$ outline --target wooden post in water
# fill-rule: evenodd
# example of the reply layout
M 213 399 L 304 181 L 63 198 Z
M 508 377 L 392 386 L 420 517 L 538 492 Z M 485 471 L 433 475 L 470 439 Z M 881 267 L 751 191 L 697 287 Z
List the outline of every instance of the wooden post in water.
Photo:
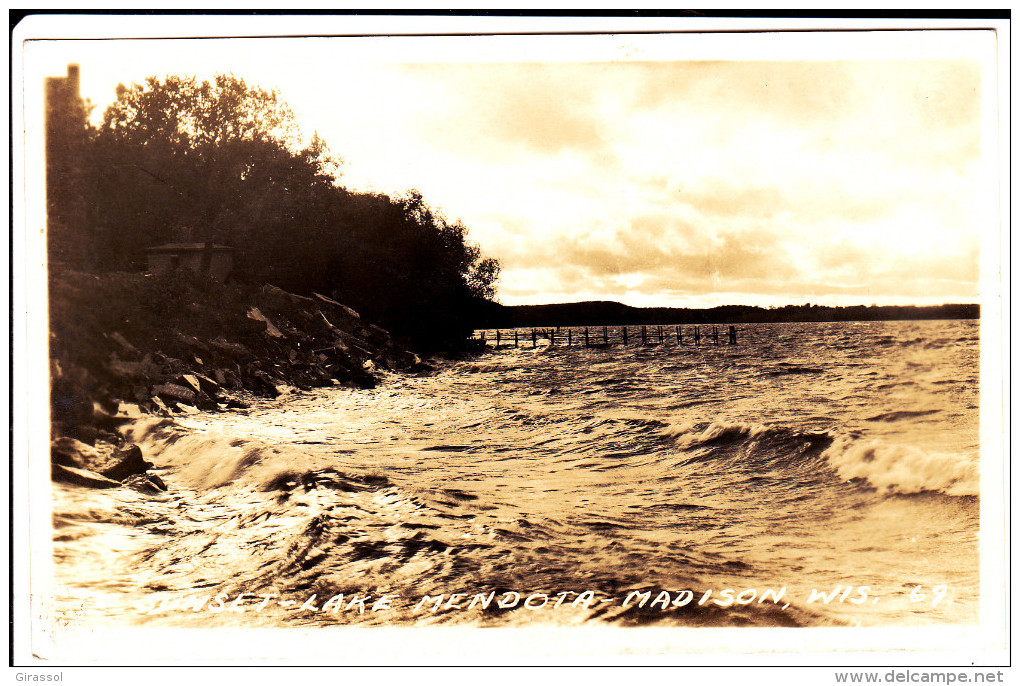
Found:
M 517 329 L 515 329 L 514 332 L 514 348 L 518 347 L 518 333 L 519 333 Z
M 663 327 L 660 325 L 658 325 L 658 340 L 659 344 L 663 344 Z
M 533 348 L 538 346 L 537 345 L 537 341 L 536 330 L 533 328 L 531 332 L 531 336 L 533 343 Z
M 568 347 L 572 347 L 572 330 L 568 328 L 567 335 L 567 343 Z
M 585 327 L 584 331 L 584 335 L 585 347 L 588 348 L 590 344 L 589 341 L 589 332 L 588 327 Z
M 641 334 L 642 344 L 647 344 L 647 339 L 646 326 L 642 324 L 641 330 Z
M 699 346 L 701 338 L 700 331 L 700 327 L 695 325 L 694 332 L 694 341 L 696 346 Z
M 682 344 L 682 329 L 680 325 L 676 325 L 675 328 L 676 336 L 678 345 Z
M 715 345 L 719 345 L 719 336 L 718 327 L 714 326 L 713 329 L 713 341 Z
M 603 334 L 604 344 L 608 346 L 608 330 L 606 326 L 604 326 L 603 329 Z
M 736 345 L 737 343 L 736 329 L 734 325 L 730 325 L 729 330 L 729 345 Z
M 623 344 L 627 346 L 628 340 L 628 327 L 624 326 L 622 330 L 622 336 Z
M 485 330 L 481 330 L 481 337 L 482 347 L 484 348 L 486 345 L 486 334 Z

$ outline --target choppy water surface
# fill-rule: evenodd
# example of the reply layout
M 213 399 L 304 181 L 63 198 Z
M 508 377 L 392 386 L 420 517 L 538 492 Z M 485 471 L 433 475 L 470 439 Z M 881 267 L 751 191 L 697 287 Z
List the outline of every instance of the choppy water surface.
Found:
M 753 325 L 742 326 L 739 345 L 631 345 L 597 349 L 548 347 L 505 349 L 446 365 L 430 377 L 388 376 L 376 390 L 331 389 L 293 395 L 240 413 L 179 417 L 175 426 L 141 423 L 134 435 L 172 490 L 159 496 L 55 486 L 56 611 L 70 621 L 148 623 L 179 626 L 455 623 L 498 624 L 608 622 L 616 624 L 753 625 L 886 625 L 976 621 L 978 593 L 978 325 L 976 321 Z M 808 603 L 813 589 L 834 598 Z M 244 593 L 235 610 L 219 611 Z

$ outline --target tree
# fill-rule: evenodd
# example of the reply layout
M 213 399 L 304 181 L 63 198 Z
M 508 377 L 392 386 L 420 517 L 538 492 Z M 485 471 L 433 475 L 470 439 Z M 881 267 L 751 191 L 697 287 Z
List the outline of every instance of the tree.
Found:
M 140 265 L 146 245 L 182 236 L 187 228 L 195 240 L 244 240 L 246 231 L 287 214 L 289 186 L 324 184 L 327 169 L 338 167 L 317 135 L 306 150 L 299 150 L 300 134 L 293 115 L 277 92 L 249 86 L 233 75 L 217 75 L 212 83 L 189 77 L 169 76 L 161 80 L 154 77 L 130 87 L 118 86 L 118 99 L 105 111 L 102 123 L 92 134 L 92 164 L 100 187 L 97 194 L 102 204 L 100 234 L 105 236 L 112 269 Z M 130 231 L 134 236 L 120 236 L 123 231 Z
M 176 75 L 118 88 L 118 96 L 89 138 L 97 223 L 95 232 L 107 270 L 142 268 L 147 246 L 181 239 L 188 228 L 192 240 L 221 242 L 234 247 L 236 276 L 260 284 L 267 281 L 298 293 L 327 292 L 423 348 L 452 344 L 471 330 L 474 301 L 493 298 L 500 265 L 467 240 L 467 228 L 433 210 L 416 189 L 400 197 L 350 192 L 339 185 L 341 163 L 316 134 L 305 146 L 292 113 L 276 92 L 249 86 L 238 77 L 219 75 L 210 83 Z

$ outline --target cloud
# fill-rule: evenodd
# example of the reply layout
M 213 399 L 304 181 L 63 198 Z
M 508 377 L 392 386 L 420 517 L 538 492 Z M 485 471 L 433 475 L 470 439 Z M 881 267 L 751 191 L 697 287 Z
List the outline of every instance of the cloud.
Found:
M 577 208 L 567 222 L 551 214 L 531 241 L 519 239 L 506 264 L 511 272 L 519 265 L 543 265 L 550 275 L 571 268 L 570 286 L 541 297 L 560 301 L 567 293 L 618 294 L 631 300 L 711 298 L 726 292 L 738 301 L 777 297 L 872 301 L 974 298 L 978 288 L 978 233 L 973 228 L 986 222 L 987 189 L 980 188 L 979 69 L 968 62 L 852 62 L 843 63 L 730 63 L 632 65 L 602 72 L 602 87 L 571 69 L 571 83 L 593 89 L 583 97 L 564 103 L 561 119 L 583 119 L 580 141 L 564 136 L 560 147 L 525 145 L 534 151 L 530 166 L 539 178 L 556 151 L 583 149 L 584 168 L 556 185 L 565 205 Z M 599 102 L 601 121 L 593 122 L 592 102 Z M 577 268 L 587 276 L 584 288 L 578 291 Z M 602 89 L 612 87 L 617 98 L 607 100 Z
M 80 61 L 85 94 L 102 104 L 117 85 L 153 74 L 234 72 L 251 83 L 280 90 L 307 134 L 316 129 L 344 161 L 344 181 L 352 188 L 398 193 L 414 187 L 451 220 L 462 219 L 485 252 L 503 261 L 502 296 L 505 302 L 561 301 L 590 296 L 640 303 L 782 302 L 792 300 L 968 298 L 977 291 L 979 235 L 995 223 L 997 191 L 983 152 L 981 94 L 994 87 L 977 61 L 932 59 L 629 61 L 610 51 L 602 62 L 578 62 L 566 48 L 553 62 L 538 54 L 499 53 L 495 62 L 456 52 L 413 53 L 433 45 L 427 40 L 297 39 L 283 41 L 77 42 L 53 67 L 61 74 L 66 61 Z M 409 62 L 449 54 L 449 61 Z
M 605 142 L 612 133 L 603 126 L 599 100 L 603 93 L 599 67 L 590 65 L 516 63 L 502 64 L 405 65 L 401 70 L 404 75 L 426 81 L 442 107 L 433 109 L 416 123 L 416 128 L 424 134 L 439 136 L 443 144 L 473 155 L 484 155 L 496 152 L 511 155 L 514 148 L 522 148 L 521 154 L 553 155 L 568 150 L 581 152 L 606 151 Z

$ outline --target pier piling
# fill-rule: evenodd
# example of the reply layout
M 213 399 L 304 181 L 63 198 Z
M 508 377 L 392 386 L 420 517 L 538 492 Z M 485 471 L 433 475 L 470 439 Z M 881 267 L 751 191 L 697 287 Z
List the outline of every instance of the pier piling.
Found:
M 625 346 L 629 344 L 631 335 L 630 326 L 618 326 L 615 333 L 611 337 L 608 325 L 602 325 L 601 341 L 597 327 L 583 327 L 583 341 L 586 348 L 602 348 L 621 343 Z M 564 344 L 568 347 L 574 346 L 573 327 L 557 327 L 547 329 L 531 328 L 532 348 L 537 348 L 539 338 L 548 339 L 551 347 Z M 639 333 L 642 345 L 661 345 L 666 343 L 670 334 L 668 325 L 641 325 Z M 510 332 L 505 333 L 499 329 L 486 329 L 477 331 L 475 340 L 481 343 L 483 349 L 492 340 L 495 349 L 499 350 L 510 345 Z M 711 330 L 704 333 L 715 346 L 723 343 L 719 328 L 726 328 L 726 345 L 737 345 L 737 327 L 733 325 L 712 325 Z M 514 348 L 518 348 L 527 337 L 527 329 L 515 329 L 511 329 Z M 692 325 L 691 339 L 696 347 L 702 344 L 702 334 L 700 325 Z M 677 346 L 686 344 L 683 325 L 673 325 Z M 557 337 L 562 335 L 565 340 L 557 341 Z

